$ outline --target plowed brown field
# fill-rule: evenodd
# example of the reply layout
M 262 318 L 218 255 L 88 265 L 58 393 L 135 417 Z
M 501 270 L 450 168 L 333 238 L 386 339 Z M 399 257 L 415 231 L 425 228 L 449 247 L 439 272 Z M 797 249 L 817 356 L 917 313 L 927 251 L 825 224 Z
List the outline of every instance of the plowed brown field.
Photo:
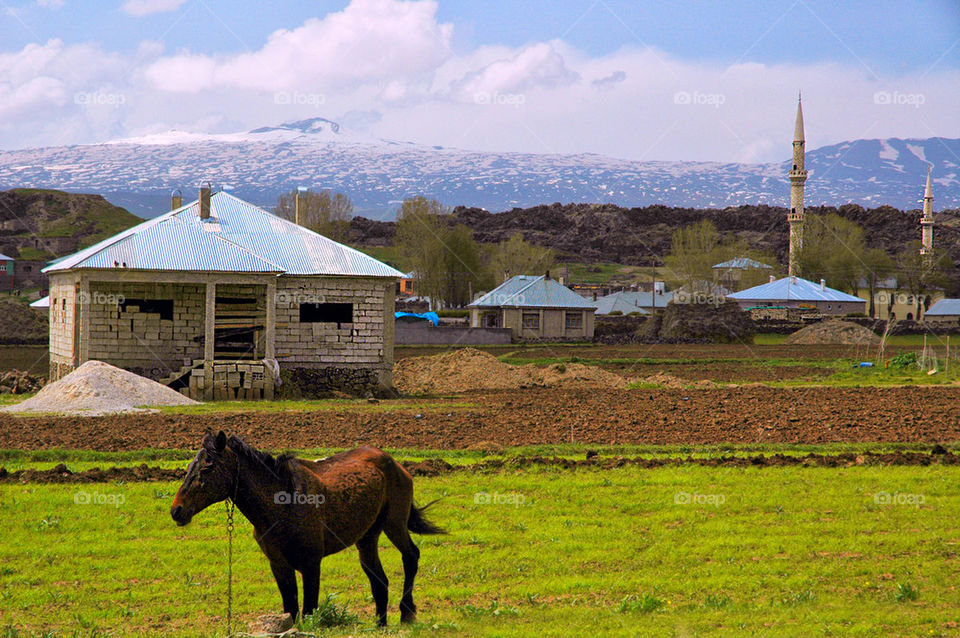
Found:
M 741 386 L 736 388 L 619 390 L 615 389 L 562 389 L 544 388 L 463 394 L 457 398 L 433 400 L 430 410 L 418 405 L 381 412 L 366 410 L 362 404 L 340 411 L 265 413 L 250 412 L 209 415 L 135 414 L 106 417 L 28 417 L 0 416 L 0 448 L 32 449 L 67 448 L 111 451 L 153 448 L 194 448 L 205 429 L 223 429 L 240 435 L 260 447 L 271 449 L 351 446 L 363 443 L 386 447 L 449 449 L 464 448 L 486 441 L 506 446 L 567 443 L 614 444 L 818 443 L 831 442 L 951 442 L 960 440 L 960 389 L 947 387 L 834 388 L 825 387 L 779 388 Z M 473 407 L 453 406 L 467 402 Z

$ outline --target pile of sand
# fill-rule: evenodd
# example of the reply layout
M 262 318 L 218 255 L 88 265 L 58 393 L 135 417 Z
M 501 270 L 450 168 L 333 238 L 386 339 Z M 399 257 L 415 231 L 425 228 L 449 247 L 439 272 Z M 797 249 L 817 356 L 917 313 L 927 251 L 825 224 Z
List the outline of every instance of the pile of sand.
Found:
M 500 362 L 496 357 L 472 348 L 466 348 L 428 357 L 411 357 L 400 360 L 394 367 L 394 385 L 402 392 L 412 394 L 437 394 L 484 390 L 514 389 L 543 386 L 586 387 L 623 387 L 626 382 L 622 377 L 593 366 L 578 364 L 554 364 L 541 369 L 533 365 L 515 366 Z
M 91 416 L 132 411 L 143 408 L 167 405 L 188 405 L 196 402 L 159 383 L 99 361 L 92 360 L 85 363 L 63 378 L 46 386 L 34 396 L 18 404 L 3 408 L 4 412 L 68 413 Z
M 834 319 L 820 322 L 801 329 L 787 337 L 784 343 L 791 344 L 816 345 L 879 345 L 881 340 L 877 335 L 867 328 L 851 322 Z
M 674 389 L 680 389 L 692 387 L 705 388 L 711 388 L 716 387 L 716 384 L 708 380 L 692 380 L 680 378 L 663 372 L 659 372 L 654 375 L 646 377 L 640 379 L 641 382 L 665 388 Z

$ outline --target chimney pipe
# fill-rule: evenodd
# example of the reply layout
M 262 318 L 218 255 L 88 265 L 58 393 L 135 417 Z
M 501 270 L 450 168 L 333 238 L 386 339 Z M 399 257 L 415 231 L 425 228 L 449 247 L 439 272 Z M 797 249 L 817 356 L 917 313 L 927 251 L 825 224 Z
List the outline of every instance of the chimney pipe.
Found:
M 301 222 L 300 209 L 301 197 L 301 193 L 306 191 L 308 189 L 305 187 L 297 187 L 297 191 L 295 197 L 295 223 L 300 226 Z
M 824 291 L 826 286 L 826 284 L 825 279 L 820 278 L 820 287 L 821 291 Z
M 211 186 L 209 182 L 201 183 L 199 201 L 199 214 L 201 220 L 207 220 L 210 218 Z
M 774 275 L 770 275 L 769 278 L 769 283 L 772 283 L 776 281 L 776 279 Z
M 182 206 L 182 193 L 180 189 L 175 189 L 171 194 L 171 210 L 176 210 Z

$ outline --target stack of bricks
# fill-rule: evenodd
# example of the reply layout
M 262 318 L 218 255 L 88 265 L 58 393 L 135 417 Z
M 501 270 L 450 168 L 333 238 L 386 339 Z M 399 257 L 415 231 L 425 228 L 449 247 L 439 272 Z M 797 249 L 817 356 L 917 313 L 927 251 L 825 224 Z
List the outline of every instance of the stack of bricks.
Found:
M 181 389 L 182 393 L 194 399 L 204 400 L 212 384 L 213 400 L 217 401 L 236 400 L 272 400 L 274 393 L 274 382 L 271 374 L 262 362 L 222 361 L 214 361 L 212 365 L 212 379 L 207 379 L 207 372 L 202 368 L 194 369 L 190 377 L 189 387 Z

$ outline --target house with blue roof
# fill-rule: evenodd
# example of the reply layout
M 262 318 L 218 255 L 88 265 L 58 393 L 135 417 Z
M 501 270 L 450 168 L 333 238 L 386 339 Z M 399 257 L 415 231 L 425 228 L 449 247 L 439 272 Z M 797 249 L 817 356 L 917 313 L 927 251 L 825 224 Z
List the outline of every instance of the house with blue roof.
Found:
M 653 313 L 658 309 L 662 310 L 672 299 L 674 293 L 658 287 L 653 291 L 648 292 L 642 291 L 620 291 L 603 296 L 596 300 L 596 315 L 603 315 L 619 314 L 623 315 L 636 314 L 645 315 Z
M 960 299 L 955 299 L 943 298 L 933 304 L 925 313 L 925 320 L 931 324 L 955 326 L 960 325 Z
M 715 283 L 730 290 L 738 290 L 743 286 L 751 283 L 748 277 L 754 274 L 771 273 L 774 267 L 750 258 L 738 257 L 712 266 Z M 753 282 L 757 281 L 754 275 Z
M 469 304 L 471 327 L 509 328 L 516 339 L 562 339 L 579 340 L 593 338 L 595 304 L 546 275 L 541 276 L 519 275 L 510 278 L 502 284 Z
M 176 196 L 172 210 L 53 263 L 43 269 L 50 279 L 50 379 L 55 381 L 90 359 L 97 359 L 168 384 L 191 397 L 203 399 L 272 398 L 281 370 L 290 372 L 286 379 L 305 380 L 313 390 L 338 389 L 364 394 L 392 386 L 395 283 L 403 275 L 394 268 L 222 191 L 214 193 L 202 186 L 198 199 L 182 206 Z
M 866 300 L 826 286 L 825 280 L 820 280 L 819 284 L 796 276 L 790 276 L 779 279 L 773 279 L 769 282 L 727 295 L 727 298 L 735 301 L 744 309 L 763 307 L 798 308 L 818 311 L 826 315 L 843 315 L 866 312 Z

